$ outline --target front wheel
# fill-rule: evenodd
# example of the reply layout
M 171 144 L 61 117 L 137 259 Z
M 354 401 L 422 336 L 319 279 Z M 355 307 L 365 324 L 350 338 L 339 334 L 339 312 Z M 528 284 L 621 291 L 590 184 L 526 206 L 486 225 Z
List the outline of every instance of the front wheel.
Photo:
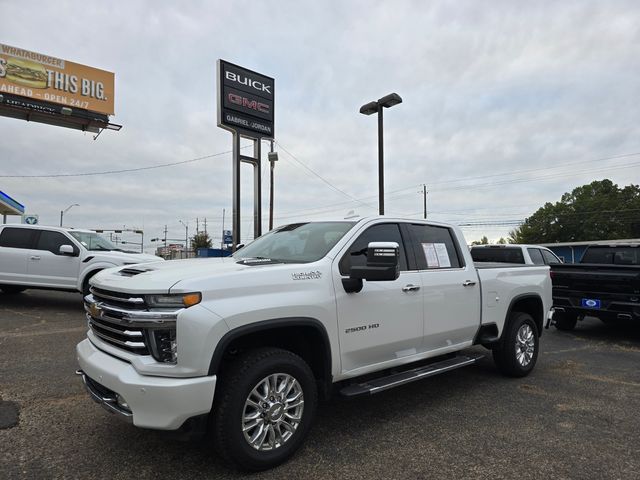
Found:
M 501 372 L 507 376 L 518 377 L 523 377 L 529 374 L 533 369 L 537 360 L 539 345 L 538 327 L 530 314 L 522 312 L 514 312 L 511 316 L 499 343 L 493 350 L 493 355 L 494 361 Z
M 214 404 L 212 429 L 216 450 L 230 463 L 241 470 L 258 471 L 273 467 L 289 459 L 300 446 L 309 432 L 315 413 L 317 402 L 317 388 L 312 371 L 303 359 L 289 351 L 273 348 L 261 348 L 245 354 L 222 373 Z

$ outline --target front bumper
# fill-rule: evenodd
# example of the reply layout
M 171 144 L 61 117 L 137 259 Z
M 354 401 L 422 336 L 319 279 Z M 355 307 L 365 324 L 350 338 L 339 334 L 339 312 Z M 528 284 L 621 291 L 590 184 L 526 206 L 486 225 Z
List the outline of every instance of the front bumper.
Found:
M 207 413 L 211 410 L 216 382 L 216 375 L 191 378 L 175 378 L 140 375 L 130 363 L 120 360 L 98 349 L 86 338 L 76 346 L 77 358 L 86 387 L 93 399 L 104 406 L 108 410 L 130 421 L 138 427 L 166 430 L 177 430 L 189 418 Z M 115 394 L 121 396 L 126 403 L 126 409 L 117 403 Z

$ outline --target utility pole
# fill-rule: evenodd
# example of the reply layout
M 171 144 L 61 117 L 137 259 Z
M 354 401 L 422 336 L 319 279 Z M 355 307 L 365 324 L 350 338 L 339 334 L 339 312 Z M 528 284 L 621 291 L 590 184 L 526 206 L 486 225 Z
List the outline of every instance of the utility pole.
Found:
M 427 207 L 426 194 L 427 196 L 426 184 L 423 184 L 423 203 L 424 215 L 424 219 L 427 219 Z
M 167 225 L 165 225 L 164 232 L 164 248 L 165 254 L 166 256 L 167 248 Z
M 207 234 L 207 220 L 205 216 L 204 221 L 204 230 L 206 236 Z
M 225 210 L 223 207 L 222 225 L 222 234 L 221 249 L 224 249 L 224 237 L 225 219 Z
M 196 221 L 196 235 L 200 234 L 199 233 L 199 219 L 197 216 Z

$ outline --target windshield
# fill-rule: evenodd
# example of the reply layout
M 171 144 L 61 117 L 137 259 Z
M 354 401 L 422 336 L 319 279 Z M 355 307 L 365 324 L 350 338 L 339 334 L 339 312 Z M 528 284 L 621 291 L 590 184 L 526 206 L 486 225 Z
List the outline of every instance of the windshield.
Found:
M 580 263 L 616 264 L 621 265 L 640 265 L 640 248 L 636 247 L 589 247 L 584 254 Z
M 234 254 L 233 257 L 239 260 L 248 259 L 268 259 L 274 262 L 295 263 L 303 263 L 316 261 L 325 256 L 333 247 L 353 226 L 355 222 L 314 222 L 312 223 L 298 223 L 279 227 L 260 237 Z
M 72 236 L 82 244 L 87 250 L 94 251 L 105 251 L 118 250 L 116 246 L 112 243 L 104 238 L 100 236 L 96 233 L 90 232 L 69 232 Z

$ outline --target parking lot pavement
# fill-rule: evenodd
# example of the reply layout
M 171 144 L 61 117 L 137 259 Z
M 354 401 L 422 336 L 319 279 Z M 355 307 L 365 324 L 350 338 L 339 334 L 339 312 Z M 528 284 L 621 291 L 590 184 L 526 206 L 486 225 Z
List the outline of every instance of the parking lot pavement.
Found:
M 537 369 L 525 379 L 509 379 L 498 375 L 488 354 L 479 364 L 369 397 L 346 400 L 338 397 L 320 406 L 316 423 L 307 442 L 292 460 L 276 469 L 251 476 L 258 479 L 329 478 L 440 478 L 571 479 L 640 478 L 640 325 L 608 326 L 589 318 L 573 332 L 545 331 Z M 162 432 L 146 431 L 122 423 L 89 400 L 76 375 L 75 345 L 85 336 L 85 324 L 80 294 L 34 291 L 12 296 L 0 294 L 0 403 L 14 402 L 19 408 L 19 425 L 0 430 L 0 478 L 240 478 L 241 474 L 225 468 L 205 442 L 179 442 Z M 473 351 L 486 352 L 481 346 Z

